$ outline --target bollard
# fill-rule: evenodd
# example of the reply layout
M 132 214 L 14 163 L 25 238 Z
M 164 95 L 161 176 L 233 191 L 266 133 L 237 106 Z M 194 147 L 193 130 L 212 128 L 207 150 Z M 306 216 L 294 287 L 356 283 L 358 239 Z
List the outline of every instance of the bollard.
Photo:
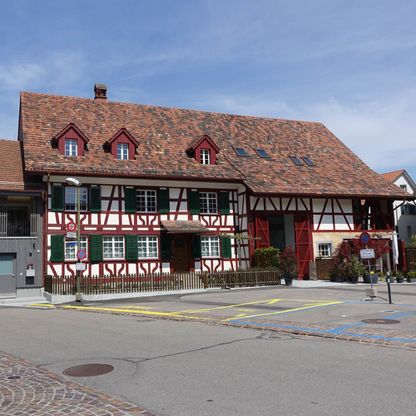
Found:
M 389 304 L 392 304 L 391 294 L 390 277 L 390 272 L 387 272 L 386 279 L 388 291 L 388 298 Z

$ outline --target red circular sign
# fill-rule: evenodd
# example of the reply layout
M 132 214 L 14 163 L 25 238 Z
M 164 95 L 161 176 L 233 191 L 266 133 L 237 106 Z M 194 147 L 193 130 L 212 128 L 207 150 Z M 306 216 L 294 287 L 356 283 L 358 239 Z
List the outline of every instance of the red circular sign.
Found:
M 66 225 L 66 231 L 72 232 L 76 231 L 77 227 L 75 222 L 72 221 L 67 224 Z

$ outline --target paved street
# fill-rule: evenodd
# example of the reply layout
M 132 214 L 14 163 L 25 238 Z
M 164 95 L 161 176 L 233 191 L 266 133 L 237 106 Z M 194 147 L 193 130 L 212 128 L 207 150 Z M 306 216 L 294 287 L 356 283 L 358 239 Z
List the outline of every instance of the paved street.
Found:
M 408 313 L 397 324 L 377 326 L 384 328 L 395 326 L 409 338 L 414 327 L 414 285 L 395 286 L 397 304 L 389 305 L 383 301 L 361 303 L 364 287 L 348 286 L 331 289 L 307 289 L 285 288 L 223 292 L 159 299 L 147 299 L 89 305 L 96 308 L 127 310 L 123 312 L 100 310 L 87 313 L 79 310 L 48 308 L 1 308 L 1 327 L 0 350 L 35 363 L 40 371 L 47 370 L 65 380 L 82 384 L 123 402 L 133 403 L 158 415 L 338 415 L 414 415 L 414 376 L 416 368 L 415 351 L 404 343 L 396 342 L 395 347 L 299 335 L 267 330 L 227 326 L 236 318 L 278 324 L 289 321 L 304 327 L 338 325 L 346 320 L 356 324 L 362 319 Z M 114 365 L 114 371 L 95 377 L 74 377 L 63 375 L 63 370 L 77 365 L 95 363 Z M 173 312 L 190 317 L 156 315 Z M 17 381 L 22 385 L 30 382 L 23 377 Z M 17 414 L 10 408 L 9 414 Z

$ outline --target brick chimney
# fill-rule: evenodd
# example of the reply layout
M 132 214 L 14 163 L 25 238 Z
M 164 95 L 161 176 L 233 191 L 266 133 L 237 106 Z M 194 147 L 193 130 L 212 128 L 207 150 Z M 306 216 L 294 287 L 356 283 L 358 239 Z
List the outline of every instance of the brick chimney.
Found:
M 100 84 L 96 83 L 94 86 L 95 99 L 107 99 L 107 86 L 104 84 Z

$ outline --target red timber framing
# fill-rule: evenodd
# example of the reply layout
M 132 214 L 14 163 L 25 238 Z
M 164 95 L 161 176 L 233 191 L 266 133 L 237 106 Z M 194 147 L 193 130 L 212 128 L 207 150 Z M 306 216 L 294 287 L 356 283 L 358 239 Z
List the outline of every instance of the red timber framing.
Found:
M 156 191 L 169 189 L 169 213 L 152 212 L 146 213 L 139 212 L 129 213 L 124 211 L 124 185 L 101 184 L 101 212 L 81 211 L 81 237 L 87 237 L 88 254 L 90 251 L 90 235 L 117 236 L 133 235 L 154 236 L 158 237 L 158 251 L 159 257 L 155 259 L 140 259 L 136 262 L 123 259 L 104 260 L 98 263 L 89 263 L 89 254 L 86 260 L 87 268 L 83 275 L 106 274 L 128 274 L 155 273 L 169 270 L 171 266 L 170 262 L 161 259 L 161 233 L 164 229 L 160 223 L 164 220 L 176 221 L 198 220 L 209 230 L 201 235 L 211 236 L 234 235 L 238 227 L 238 193 L 236 189 L 222 190 L 229 193 L 230 214 L 191 214 L 189 208 L 189 198 L 191 190 L 208 191 L 204 188 L 190 187 L 144 186 L 138 185 L 130 186 L 138 190 L 147 189 Z M 66 235 L 65 226 L 70 222 L 76 222 L 76 211 L 64 211 L 56 212 L 51 210 L 51 182 L 48 193 L 48 209 L 45 218 L 45 274 L 62 275 L 75 275 L 75 260 L 66 260 L 60 263 L 50 261 L 51 245 L 49 235 Z M 237 249 L 235 241 L 231 247 L 232 254 L 231 258 L 213 258 L 191 259 L 190 270 L 216 271 L 237 270 L 240 262 L 236 256 Z M 84 184 L 86 188 L 96 185 Z M 54 181 L 57 185 L 62 182 Z M 216 192 L 223 191 L 216 188 Z
M 298 266 L 298 278 L 300 279 L 309 278 L 309 265 L 313 258 L 312 234 L 311 217 L 309 214 L 296 214 L 294 217 L 295 239 L 296 245 L 296 251 Z

